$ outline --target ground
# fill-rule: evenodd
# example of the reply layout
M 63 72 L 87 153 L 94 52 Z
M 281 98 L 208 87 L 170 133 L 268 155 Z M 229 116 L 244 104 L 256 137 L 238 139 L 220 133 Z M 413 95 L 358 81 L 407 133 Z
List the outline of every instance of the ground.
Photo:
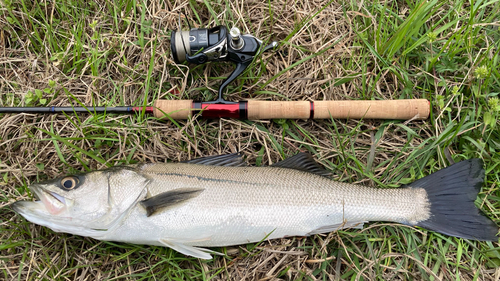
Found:
M 9 207 L 15 201 L 33 199 L 26 185 L 62 175 L 131 163 L 177 161 L 240 151 L 251 165 L 268 165 L 305 150 L 334 174 L 334 180 L 383 188 L 399 187 L 463 159 L 483 158 L 487 176 L 475 204 L 498 225 L 500 221 L 500 129 L 499 75 L 500 1 L 282 1 L 129 1 L 48 1 L 4 0 L 0 5 L 0 106 L 114 106 L 151 104 L 156 99 L 191 99 L 209 101 L 215 98 L 219 84 L 234 69 L 230 63 L 212 63 L 201 65 L 175 64 L 170 55 L 170 31 L 178 28 L 180 17 L 183 28 L 193 27 L 234 26 L 267 42 L 279 41 L 279 49 L 258 57 L 246 72 L 228 87 L 227 99 L 298 100 L 348 100 L 424 98 L 431 102 L 431 114 L 427 120 L 265 120 L 261 121 L 217 120 L 160 121 L 146 115 L 81 114 L 75 115 L 0 114 L 0 184 L 2 195 L 0 202 L 0 280 L 257 280 L 365 280 L 376 279 L 487 280 L 500 278 L 499 243 L 462 240 L 422 229 L 384 222 L 371 223 L 363 230 L 346 230 L 310 237 L 297 237 L 218 249 L 228 255 L 207 261 L 187 257 L 167 248 L 106 242 L 60 233 L 29 223 Z

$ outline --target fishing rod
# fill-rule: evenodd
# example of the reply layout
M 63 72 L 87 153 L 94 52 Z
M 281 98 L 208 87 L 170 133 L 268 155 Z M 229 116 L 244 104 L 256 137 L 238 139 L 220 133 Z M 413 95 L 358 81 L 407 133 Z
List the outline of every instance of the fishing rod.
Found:
M 225 118 L 233 118 L 247 120 L 276 119 L 326 119 L 330 118 L 347 119 L 399 119 L 404 120 L 413 119 L 422 120 L 428 117 L 430 109 L 430 102 L 425 99 L 328 101 L 282 101 L 246 100 L 237 102 L 227 101 L 223 98 L 224 89 L 248 68 L 256 56 L 275 48 L 279 45 L 275 41 L 263 48 L 263 41 L 250 34 L 242 35 L 239 29 L 234 27 L 229 30 L 226 26 L 221 25 L 213 28 L 191 28 L 187 31 L 172 31 L 171 38 L 172 57 L 177 64 L 185 61 L 195 64 L 202 64 L 212 61 L 227 61 L 236 64 L 235 69 L 222 83 L 218 90 L 218 97 L 215 101 L 203 102 L 188 100 L 157 100 L 152 106 L 88 107 L 0 107 L 0 113 L 113 113 L 122 114 L 144 112 L 161 119 L 188 119 L 197 114 L 206 119 Z

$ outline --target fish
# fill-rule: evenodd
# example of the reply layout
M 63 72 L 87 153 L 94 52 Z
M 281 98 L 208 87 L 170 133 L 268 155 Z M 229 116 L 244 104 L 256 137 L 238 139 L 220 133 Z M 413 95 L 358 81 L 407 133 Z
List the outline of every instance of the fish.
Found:
M 203 259 L 211 259 L 213 254 L 221 254 L 208 248 L 246 244 L 271 239 L 297 236 L 301 237 L 330 232 L 347 228 L 362 228 L 364 223 L 376 221 L 387 221 L 426 229 L 447 235 L 471 240 L 498 241 L 498 227 L 494 222 L 482 214 L 474 203 L 485 176 L 482 159 L 464 160 L 399 188 L 378 188 L 340 182 L 331 179 L 331 173 L 315 161 L 309 153 L 300 153 L 270 166 L 261 167 L 249 166 L 239 153 L 205 157 L 183 162 L 153 163 L 118 166 L 102 170 L 59 177 L 50 181 L 33 184 L 29 186 L 37 201 L 16 201 L 11 208 L 30 222 L 50 228 L 54 231 L 89 237 L 100 240 L 169 247 L 185 255 Z

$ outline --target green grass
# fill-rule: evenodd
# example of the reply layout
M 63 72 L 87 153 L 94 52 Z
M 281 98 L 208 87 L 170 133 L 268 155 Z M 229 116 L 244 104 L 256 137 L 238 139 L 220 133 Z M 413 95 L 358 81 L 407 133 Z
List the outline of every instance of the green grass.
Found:
M 348 230 L 307 238 L 291 238 L 217 249 L 228 254 L 207 262 L 187 257 L 167 248 L 106 242 L 60 233 L 29 223 L 9 208 L 12 201 L 30 199 L 28 184 L 68 173 L 93 170 L 128 163 L 178 161 L 209 155 L 240 151 L 255 165 L 274 163 L 299 151 L 309 151 L 334 174 L 334 180 L 388 188 L 406 184 L 463 159 L 481 158 L 485 161 L 486 180 L 476 202 L 483 212 L 498 224 L 500 220 L 500 118 L 499 27 L 500 2 L 496 1 L 322 1 L 223 2 L 218 0 L 190 1 L 181 6 L 165 1 L 8 1 L 0 3 L 0 67 L 0 106 L 110 105 L 150 105 L 156 98 L 210 100 L 216 98 L 218 85 L 233 69 L 230 64 L 215 63 L 199 66 L 175 65 L 170 58 L 169 30 L 177 28 L 179 15 L 185 13 L 196 28 L 222 24 L 233 25 L 266 41 L 279 40 L 280 49 L 256 59 L 253 65 L 228 87 L 227 99 L 258 98 L 276 100 L 307 100 L 427 98 L 432 104 L 431 117 L 426 121 L 345 120 L 275 120 L 259 122 L 231 120 L 162 122 L 149 116 L 83 115 L 0 115 L 0 280 L 200 280 L 277 278 L 300 280 L 364 280 L 379 279 L 482 280 L 493 279 L 500 264 L 499 243 L 468 241 L 432 232 L 384 222 L 370 224 L 363 230 Z

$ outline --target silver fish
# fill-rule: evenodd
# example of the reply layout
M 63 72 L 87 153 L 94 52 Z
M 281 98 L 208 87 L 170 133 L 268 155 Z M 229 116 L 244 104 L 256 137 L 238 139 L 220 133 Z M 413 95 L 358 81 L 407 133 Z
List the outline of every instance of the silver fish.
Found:
M 481 214 L 473 203 L 483 182 L 484 174 L 482 160 L 476 159 L 463 161 L 414 182 L 407 187 L 391 189 L 374 188 L 334 181 L 325 176 L 329 174 L 306 153 L 301 153 L 269 167 L 248 167 L 237 154 L 207 157 L 181 163 L 145 164 L 113 168 L 82 174 L 66 176 L 44 183 L 34 184 L 29 187 L 39 201 L 20 201 L 13 204 L 14 210 L 31 222 L 48 227 L 55 231 L 91 237 L 100 240 L 166 246 L 187 255 L 209 260 L 211 250 L 199 247 L 214 247 L 235 245 L 288 236 L 306 236 L 348 228 L 362 228 L 363 224 L 370 221 L 387 221 L 422 227 L 452 236 L 470 239 L 497 241 L 498 226 Z

